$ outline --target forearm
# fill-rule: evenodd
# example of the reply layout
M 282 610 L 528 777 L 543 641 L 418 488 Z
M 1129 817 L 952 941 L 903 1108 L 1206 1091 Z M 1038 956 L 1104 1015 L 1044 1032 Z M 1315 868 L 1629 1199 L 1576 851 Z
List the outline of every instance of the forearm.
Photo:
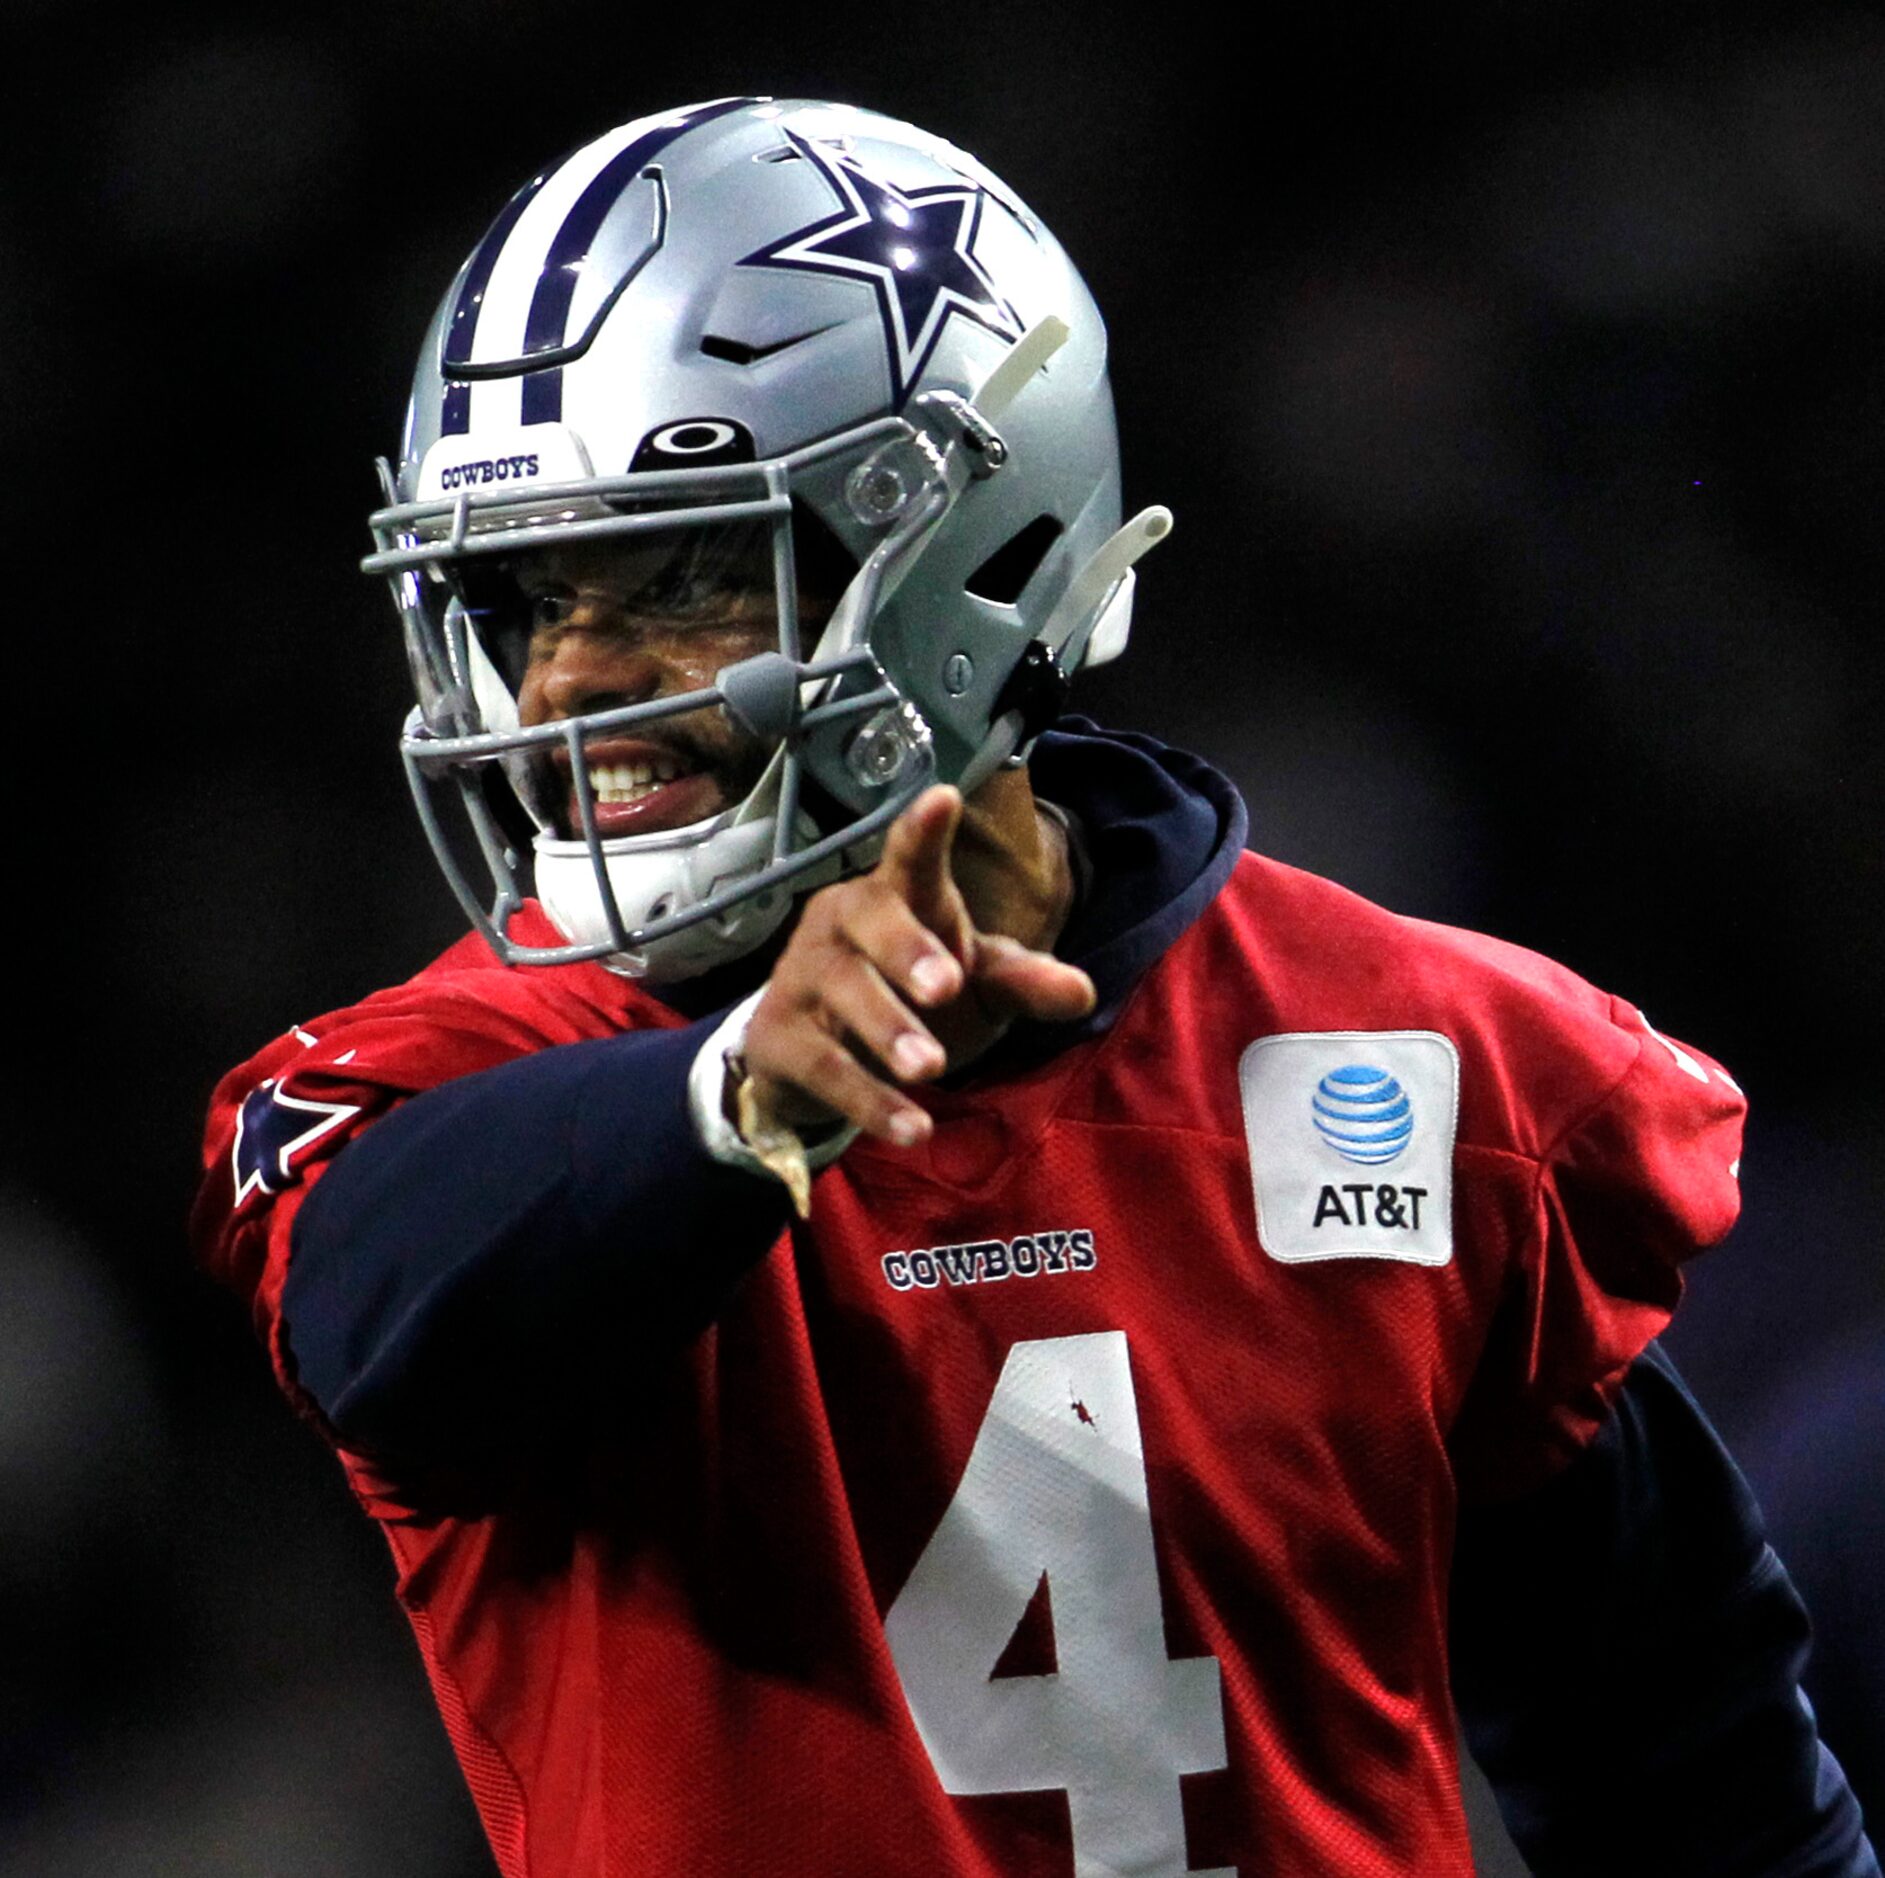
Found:
M 344 1443 L 388 1460 L 475 1466 L 497 1448 L 533 1440 L 633 1388 L 640 1373 L 695 1336 L 786 1225 L 784 1188 L 710 1159 L 686 1110 L 687 1072 L 712 1024 L 556 1047 L 421 1094 L 385 1116 L 344 1149 L 309 1194 L 296 1220 L 282 1311 L 299 1379 Z

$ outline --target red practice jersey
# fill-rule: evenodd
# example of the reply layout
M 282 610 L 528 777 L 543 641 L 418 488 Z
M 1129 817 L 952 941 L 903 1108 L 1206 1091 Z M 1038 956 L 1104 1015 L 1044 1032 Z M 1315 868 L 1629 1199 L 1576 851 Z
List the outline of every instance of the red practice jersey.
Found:
M 578 1502 L 464 1518 L 409 1519 L 362 1459 L 347 1457 L 356 1489 L 382 1523 L 440 1707 L 506 1876 L 738 1874 L 738 1878 L 1050 1878 L 1470 1873 L 1446 1665 L 1446 1597 L 1456 1502 L 1528 1489 L 1593 1436 L 1625 1368 L 1664 1324 L 1679 1294 L 1678 1263 L 1733 1222 L 1742 1100 L 1725 1073 L 1564 969 L 1500 942 L 1391 915 L 1315 877 L 1245 855 L 1227 887 L 1142 980 L 1111 1030 L 1017 1076 L 926 1094 L 936 1133 L 910 1152 L 861 1141 L 816 1180 L 811 1220 L 783 1237 L 669 1375 L 623 1394 L 619 1479 Z M 278 1041 L 218 1091 L 199 1229 L 208 1259 L 251 1294 L 285 1386 L 296 1388 L 278 1306 L 294 1209 L 335 1148 L 400 1096 L 549 1045 L 682 1020 L 600 966 L 506 972 L 468 940 L 414 981 Z M 242 1105 L 266 1085 L 307 1121 L 264 1178 L 241 1173 Z

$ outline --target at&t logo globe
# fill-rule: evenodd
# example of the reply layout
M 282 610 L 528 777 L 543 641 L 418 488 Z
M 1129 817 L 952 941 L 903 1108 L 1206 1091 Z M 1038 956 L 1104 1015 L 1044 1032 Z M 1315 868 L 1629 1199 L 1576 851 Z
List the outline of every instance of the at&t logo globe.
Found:
M 1406 1149 L 1415 1132 L 1411 1104 L 1401 1084 L 1389 1071 L 1369 1065 L 1353 1064 L 1334 1069 L 1321 1079 L 1312 1102 L 1312 1120 L 1321 1137 L 1345 1160 L 1359 1165 L 1376 1166 L 1391 1162 Z

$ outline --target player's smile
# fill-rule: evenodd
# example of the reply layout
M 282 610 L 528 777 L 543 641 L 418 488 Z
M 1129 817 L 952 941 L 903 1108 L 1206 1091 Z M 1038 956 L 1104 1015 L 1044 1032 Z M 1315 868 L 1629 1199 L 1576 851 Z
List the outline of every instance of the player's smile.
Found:
M 674 744 L 617 736 L 587 745 L 589 777 L 594 796 L 596 828 L 602 838 L 663 831 L 707 819 L 740 798 L 728 786 L 717 768 L 704 766 L 699 755 Z M 559 795 L 565 836 L 578 833 L 582 823 L 568 751 L 558 749 L 553 760 L 564 780 Z

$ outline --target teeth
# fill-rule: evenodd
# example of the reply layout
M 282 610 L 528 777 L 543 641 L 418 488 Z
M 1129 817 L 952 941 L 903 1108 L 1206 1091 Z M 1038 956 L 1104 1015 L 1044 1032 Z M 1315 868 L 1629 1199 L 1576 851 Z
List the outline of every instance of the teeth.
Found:
M 676 758 L 663 755 L 646 762 L 591 766 L 591 782 L 597 802 L 605 804 L 633 802 L 642 799 L 664 784 L 687 772 Z

